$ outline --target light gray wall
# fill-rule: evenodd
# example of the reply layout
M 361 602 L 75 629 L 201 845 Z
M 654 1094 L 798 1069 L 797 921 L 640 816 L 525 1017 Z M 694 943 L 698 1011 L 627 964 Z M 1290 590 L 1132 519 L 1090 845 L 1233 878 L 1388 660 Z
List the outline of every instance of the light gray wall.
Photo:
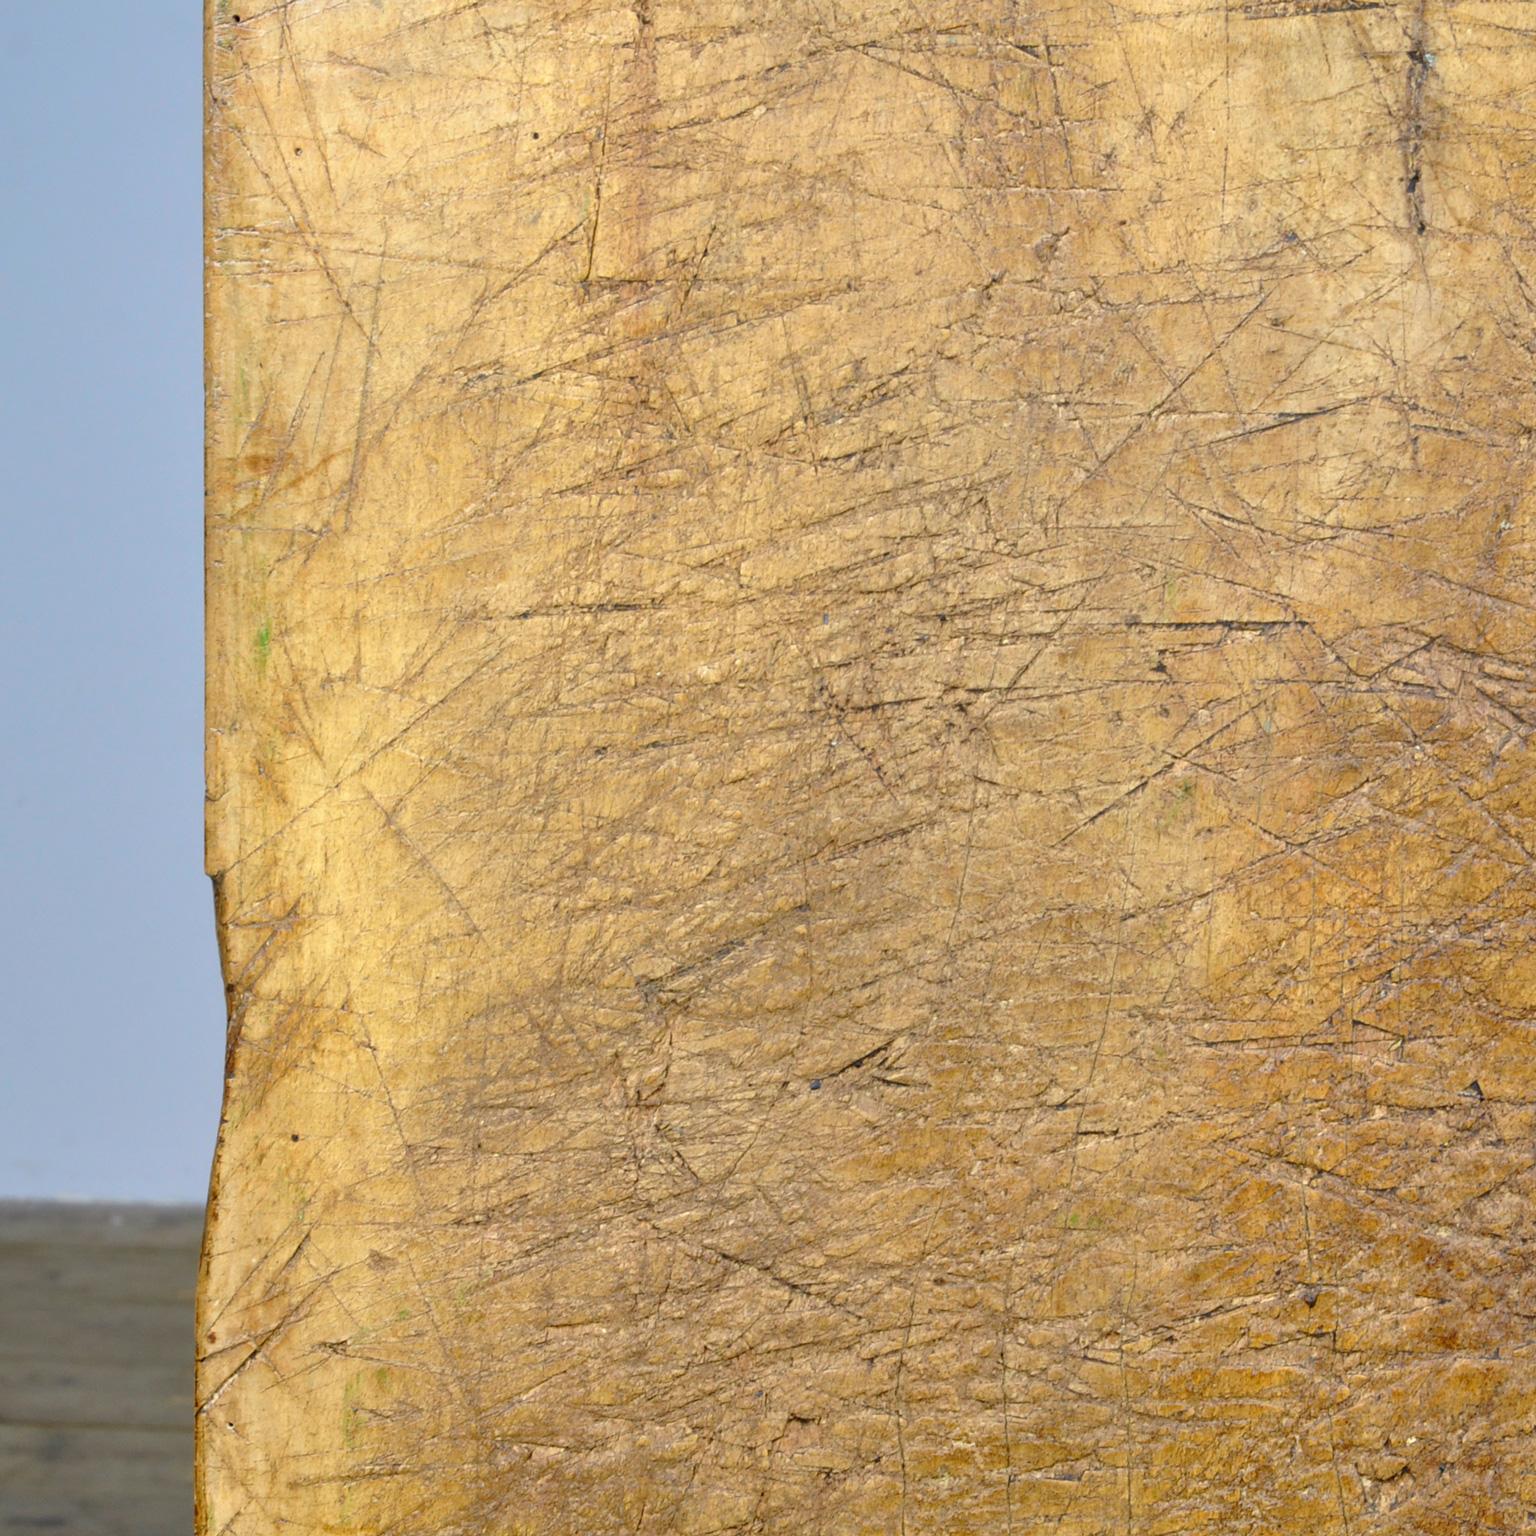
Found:
M 0 705 L 0 1195 L 186 1200 L 204 1197 L 221 1085 L 223 1018 L 209 891 L 201 859 L 201 451 L 200 268 L 201 4 L 197 0 L 0 4 L 0 477 Z

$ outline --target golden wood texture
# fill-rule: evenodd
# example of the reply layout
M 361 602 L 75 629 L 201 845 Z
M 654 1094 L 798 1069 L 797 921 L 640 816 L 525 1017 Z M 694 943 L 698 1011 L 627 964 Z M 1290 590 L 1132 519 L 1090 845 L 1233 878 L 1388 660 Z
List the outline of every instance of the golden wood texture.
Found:
M 1532 867 L 1534 102 L 1529 8 L 1511 3 L 874 1 L 218 0 L 209 19 L 209 845 L 232 1014 L 228 1094 L 200 1303 L 200 1525 L 207 1536 L 660 1533 L 1527 1533 L 1536 1519 Z

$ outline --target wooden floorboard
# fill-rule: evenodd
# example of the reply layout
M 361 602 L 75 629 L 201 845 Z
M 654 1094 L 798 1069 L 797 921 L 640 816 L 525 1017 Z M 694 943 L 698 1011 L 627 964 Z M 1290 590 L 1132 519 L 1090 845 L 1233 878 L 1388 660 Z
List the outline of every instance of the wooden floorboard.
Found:
M 0 1202 L 0 1536 L 55 1531 L 75 1536 L 184 1536 L 192 1529 L 192 1397 L 193 1309 L 202 1218 L 201 1209 Z

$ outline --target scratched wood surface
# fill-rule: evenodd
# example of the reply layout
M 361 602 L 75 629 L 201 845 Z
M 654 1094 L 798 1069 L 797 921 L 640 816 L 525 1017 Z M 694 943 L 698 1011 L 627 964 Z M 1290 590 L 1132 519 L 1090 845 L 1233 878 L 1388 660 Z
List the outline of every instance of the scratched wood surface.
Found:
M 209 841 L 231 1008 L 228 1096 L 200 1301 L 200 1523 L 207 1536 L 355 1533 L 1427 1533 L 1536 1529 L 1532 797 L 1536 67 L 1529 6 L 1507 2 L 737 0 L 217 0 L 209 13 Z
M 5 1536 L 179 1536 L 190 1529 L 193 1513 L 193 1308 L 202 1212 L 192 1208 L 0 1202 L 0 1532 Z

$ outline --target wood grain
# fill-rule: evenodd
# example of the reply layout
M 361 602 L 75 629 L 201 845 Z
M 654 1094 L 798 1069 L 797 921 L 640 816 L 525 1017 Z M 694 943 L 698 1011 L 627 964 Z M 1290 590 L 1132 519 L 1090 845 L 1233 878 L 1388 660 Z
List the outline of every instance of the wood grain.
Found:
M 200 1524 L 207 1536 L 263 1533 L 1201 1533 L 1528 1532 L 1536 1521 L 1532 869 L 1533 62 L 1529 9 L 1505 0 L 1342 5 L 860 0 L 533 5 L 521 0 L 218 0 L 209 13 L 209 840 L 232 1017 L 228 1093 L 200 1308 Z

